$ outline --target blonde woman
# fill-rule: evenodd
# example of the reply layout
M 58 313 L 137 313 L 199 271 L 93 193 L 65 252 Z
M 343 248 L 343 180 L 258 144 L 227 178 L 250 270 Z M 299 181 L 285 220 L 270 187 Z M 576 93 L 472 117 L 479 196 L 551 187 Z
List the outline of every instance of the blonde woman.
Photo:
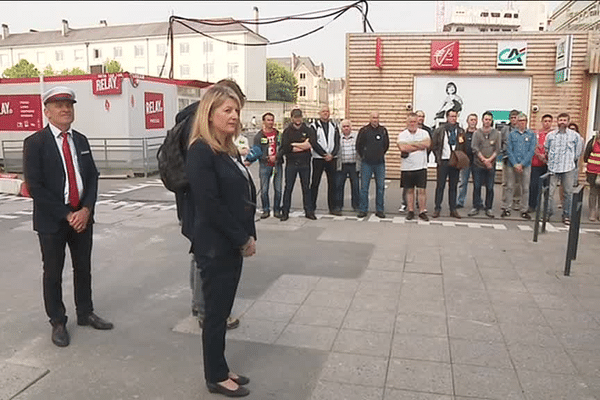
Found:
M 586 179 L 590 186 L 589 200 L 590 216 L 589 215 L 590 222 L 600 218 L 598 210 L 600 207 L 599 198 L 600 200 L 600 133 L 596 133 L 594 137 L 587 144 L 584 154 L 584 160 L 587 164 L 586 169 Z
M 256 233 L 254 221 L 256 206 L 256 191 L 249 172 L 243 164 L 234 141 L 240 132 L 240 99 L 232 89 L 222 85 L 215 85 L 205 93 L 199 105 L 191 134 L 186 164 L 186 171 L 190 184 L 195 211 L 192 245 L 192 250 L 202 276 L 205 311 L 202 336 L 205 380 L 210 392 L 223 394 L 228 397 L 241 397 L 249 394 L 249 390 L 242 385 L 248 384 L 249 378 L 230 372 L 224 355 L 227 318 L 230 314 L 241 274 L 243 258 L 254 255 L 256 251 Z

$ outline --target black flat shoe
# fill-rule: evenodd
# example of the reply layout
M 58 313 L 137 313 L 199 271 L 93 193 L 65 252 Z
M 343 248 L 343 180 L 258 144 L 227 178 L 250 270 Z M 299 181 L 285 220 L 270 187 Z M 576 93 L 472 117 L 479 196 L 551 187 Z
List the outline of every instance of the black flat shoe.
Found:
M 68 332 L 66 328 L 65 324 L 57 324 L 52 326 L 52 333 L 51 337 L 54 344 L 59 347 L 66 347 L 69 345 L 70 339 Z
M 217 393 L 225 395 L 227 397 L 243 397 L 249 395 L 250 391 L 246 388 L 240 385 L 236 390 L 231 390 L 217 383 L 210 383 L 206 383 L 208 389 L 210 393 Z
M 237 378 L 231 377 L 232 376 L 228 377 L 239 385 L 247 385 L 250 381 L 251 380 L 247 377 L 241 375 L 237 375 Z
M 78 318 L 77 323 L 80 326 L 90 326 L 95 329 L 100 330 L 109 330 L 113 329 L 114 325 L 112 323 L 105 320 L 93 313 L 91 313 L 86 317 Z

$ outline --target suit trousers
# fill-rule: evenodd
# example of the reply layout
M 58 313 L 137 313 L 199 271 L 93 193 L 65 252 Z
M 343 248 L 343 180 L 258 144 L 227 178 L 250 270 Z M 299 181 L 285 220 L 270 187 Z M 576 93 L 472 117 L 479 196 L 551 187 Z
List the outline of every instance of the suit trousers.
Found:
M 460 170 L 448 165 L 449 160 L 442 160 L 437 166 L 437 178 L 435 196 L 435 211 L 441 211 L 441 206 L 444 194 L 446 182 L 448 180 L 449 187 L 448 192 L 448 199 L 449 207 L 451 212 L 456 210 L 457 196 L 457 188 Z
M 336 203 L 336 160 L 326 161 L 321 158 L 312 158 L 312 178 L 310 190 L 311 190 L 311 206 L 313 211 L 316 210 L 316 204 L 318 195 L 318 191 L 323 171 L 326 173 L 328 186 L 328 199 L 327 197 L 329 211 L 336 211 L 338 207 Z
M 92 238 L 93 234 L 92 225 L 88 226 L 86 230 L 78 234 L 65 220 L 61 225 L 58 232 L 50 234 L 38 234 L 41 249 L 43 264 L 43 294 L 46 312 L 52 325 L 61 324 L 67 322 L 66 311 L 62 298 L 62 274 L 64 266 L 66 245 L 68 245 L 72 259 L 76 313 L 79 318 L 83 318 L 93 312 L 91 288 L 91 260 Z
M 241 274 L 243 260 L 242 255 L 233 253 L 215 258 L 197 257 L 196 260 L 201 271 L 202 283 L 205 305 L 205 315 L 202 336 L 205 382 L 212 383 L 222 382 L 228 379 L 229 368 L 225 359 L 225 339 L 227 319 L 231 312 Z
M 307 213 L 313 211 L 311 203 L 310 185 L 310 164 L 308 164 L 287 160 L 285 167 L 285 187 L 283 197 L 282 212 L 288 215 L 291 207 L 292 192 L 295 184 L 297 174 L 299 176 L 302 190 L 302 194 L 304 211 Z

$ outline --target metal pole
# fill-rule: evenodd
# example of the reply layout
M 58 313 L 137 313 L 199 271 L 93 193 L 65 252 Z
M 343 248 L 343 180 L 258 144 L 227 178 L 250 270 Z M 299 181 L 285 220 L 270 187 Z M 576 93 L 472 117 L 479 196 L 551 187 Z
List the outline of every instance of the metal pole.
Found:
M 535 218 L 533 242 L 538 242 L 539 226 L 541 209 L 543 186 L 543 182 L 544 182 L 541 178 L 538 183 L 538 189 L 537 202 Z
M 142 149 L 143 153 L 144 173 L 144 178 L 147 178 L 148 176 L 148 172 L 147 147 L 147 138 L 142 138 Z
M 568 235 L 568 239 L 564 275 L 566 276 L 570 276 L 571 261 L 576 259 L 581 212 L 582 202 L 582 196 L 583 186 L 579 185 L 572 197 L 571 222 Z
M 542 229 L 542 233 L 546 233 L 546 223 L 549 217 L 548 217 L 549 195 L 550 185 L 551 173 L 548 173 L 543 175 L 547 181 L 547 184 L 544 185 L 544 197 L 543 212 Z

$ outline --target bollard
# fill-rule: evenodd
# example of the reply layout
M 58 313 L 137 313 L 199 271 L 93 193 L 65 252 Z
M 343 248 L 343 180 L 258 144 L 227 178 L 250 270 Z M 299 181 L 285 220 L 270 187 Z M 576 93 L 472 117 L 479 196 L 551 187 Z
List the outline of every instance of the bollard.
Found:
M 547 212 L 549 200 L 549 181 L 551 174 L 549 171 L 540 177 L 537 203 L 535 219 L 534 224 L 534 231 L 533 242 L 537 242 L 538 239 L 540 219 L 542 219 L 542 233 L 545 233 L 546 229 Z M 542 203 L 542 197 L 544 200 Z
M 576 261 L 581 216 L 583 197 L 583 185 L 579 185 L 575 190 L 572 196 L 571 221 L 569 229 L 564 276 L 570 276 L 571 262 L 575 259 Z

